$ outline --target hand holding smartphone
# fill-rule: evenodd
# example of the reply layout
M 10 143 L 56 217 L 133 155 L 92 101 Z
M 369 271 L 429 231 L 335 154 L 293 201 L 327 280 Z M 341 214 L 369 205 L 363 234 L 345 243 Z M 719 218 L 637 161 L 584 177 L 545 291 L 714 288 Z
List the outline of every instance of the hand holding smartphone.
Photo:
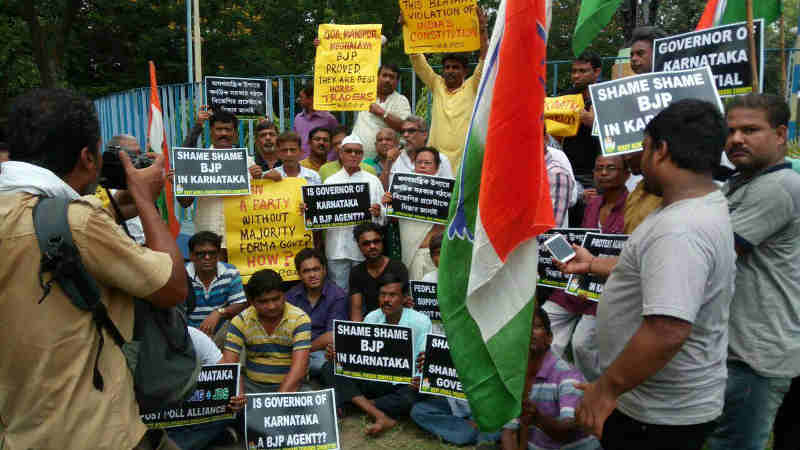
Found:
M 553 258 L 563 264 L 565 264 L 576 256 L 576 253 L 572 246 L 562 234 L 556 234 L 544 242 L 545 247 L 549 250 Z

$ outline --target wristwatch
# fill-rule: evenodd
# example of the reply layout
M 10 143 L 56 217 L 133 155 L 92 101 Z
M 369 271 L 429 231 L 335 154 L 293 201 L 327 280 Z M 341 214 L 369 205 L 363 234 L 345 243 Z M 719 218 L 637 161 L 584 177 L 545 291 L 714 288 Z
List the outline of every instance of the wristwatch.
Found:
M 216 310 L 220 315 L 225 316 L 225 308 L 223 307 L 219 307 L 221 308 L 217 308 Z

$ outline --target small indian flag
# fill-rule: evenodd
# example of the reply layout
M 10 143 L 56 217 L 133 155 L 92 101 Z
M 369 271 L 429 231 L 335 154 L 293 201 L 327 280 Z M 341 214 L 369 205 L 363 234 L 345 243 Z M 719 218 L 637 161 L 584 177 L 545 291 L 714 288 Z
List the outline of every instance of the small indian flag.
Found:
M 164 129 L 162 111 L 158 91 L 154 61 L 149 61 L 151 87 L 149 124 L 148 131 L 149 151 L 156 153 L 162 152 L 164 156 L 164 163 L 166 171 L 170 172 L 170 157 Z M 174 210 L 175 206 L 175 199 L 171 181 L 168 177 L 165 183 L 165 202 L 167 210 L 167 219 L 170 231 L 173 237 L 177 237 L 180 231 L 180 225 L 177 221 Z
M 726 24 L 741 22 L 746 20 L 746 2 L 743 0 L 709 0 L 706 6 L 696 29 L 700 30 Z M 767 25 L 777 19 L 781 15 L 782 2 L 779 0 L 753 0 L 753 15 L 754 19 L 763 18 Z
M 453 359 L 476 421 L 483 430 L 495 430 L 520 414 L 527 365 L 538 260 L 537 235 L 553 227 L 554 221 L 544 159 L 543 123 L 548 0 L 504 0 L 500 5 L 477 97 L 451 206 L 439 270 L 439 303 Z

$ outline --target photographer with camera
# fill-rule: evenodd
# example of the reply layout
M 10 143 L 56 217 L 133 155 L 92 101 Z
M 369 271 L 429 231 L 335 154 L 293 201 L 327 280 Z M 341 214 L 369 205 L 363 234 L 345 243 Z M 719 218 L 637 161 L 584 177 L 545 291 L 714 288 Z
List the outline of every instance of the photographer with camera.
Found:
M 9 140 L 12 161 L 0 165 L 0 253 L 0 305 L 4 306 L 0 322 L 0 360 L 5 362 L 0 369 L 0 449 L 52 448 L 71 449 L 177 449 L 162 430 L 148 430 L 141 420 L 133 386 L 133 378 L 125 357 L 104 326 L 100 332 L 91 313 L 75 306 L 68 295 L 41 270 L 42 255 L 31 215 L 41 196 L 70 199 L 67 215 L 70 231 L 84 268 L 94 279 L 109 317 L 127 343 L 132 339 L 134 319 L 134 297 L 141 298 L 160 308 L 174 307 L 188 297 L 187 281 L 181 253 L 153 203 L 164 184 L 163 155 L 150 153 L 151 167 L 135 169 L 127 152 L 118 152 L 126 177 L 127 191 L 136 207 L 149 249 L 127 239 L 112 215 L 94 195 L 103 164 L 100 149 L 100 129 L 96 112 L 90 100 L 64 89 L 36 89 L 16 99 L 9 112 Z

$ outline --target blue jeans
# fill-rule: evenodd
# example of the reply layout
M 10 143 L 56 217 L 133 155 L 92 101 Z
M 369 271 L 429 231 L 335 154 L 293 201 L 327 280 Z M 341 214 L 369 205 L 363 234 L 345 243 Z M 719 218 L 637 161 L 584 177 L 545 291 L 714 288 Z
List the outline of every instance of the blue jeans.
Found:
M 309 367 L 311 375 L 315 376 L 319 374 L 323 365 L 325 364 L 326 360 L 325 354 L 325 350 L 319 350 L 310 353 L 309 358 Z
M 463 445 L 472 444 L 478 441 L 498 441 L 501 433 L 481 433 L 468 422 L 468 418 L 462 418 L 453 415 L 450 406 L 444 397 L 435 397 L 429 396 L 427 400 L 416 403 L 411 410 L 410 415 L 412 419 L 417 425 L 447 442 L 457 445 Z
M 791 378 L 763 377 L 746 364 L 738 361 L 729 361 L 724 410 L 716 428 L 708 442 L 710 450 L 762 450 L 766 447 L 776 414 L 791 383 Z

